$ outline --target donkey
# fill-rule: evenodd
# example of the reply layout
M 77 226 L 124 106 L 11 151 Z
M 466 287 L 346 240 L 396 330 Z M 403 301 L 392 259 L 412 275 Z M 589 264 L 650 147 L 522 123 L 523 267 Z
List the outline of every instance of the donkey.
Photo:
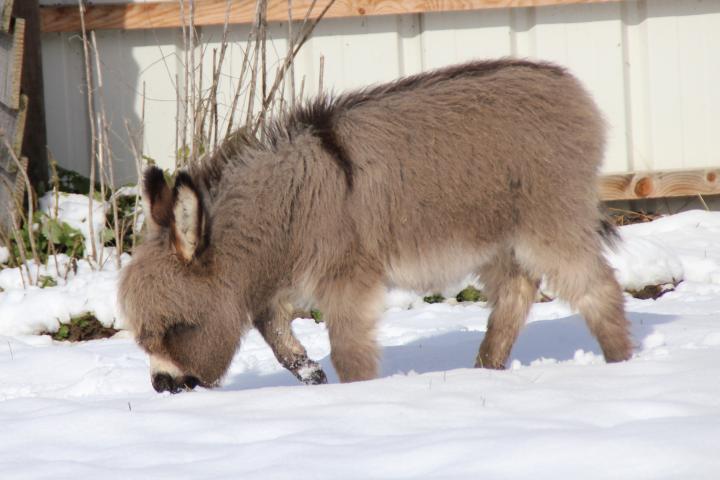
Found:
M 119 289 L 120 304 L 140 346 L 150 355 L 152 383 L 157 392 L 218 385 L 246 331 L 258 328 L 281 364 L 306 384 L 325 383 L 326 375 L 291 332 L 291 305 L 309 301 L 323 312 L 330 339 L 332 363 L 341 382 L 367 380 L 377 376 L 379 351 L 374 334 L 388 285 L 430 292 L 475 272 L 484 284 L 492 311 L 474 366 L 502 369 L 532 305 L 541 276 L 559 297 L 581 313 L 609 363 L 629 359 L 633 349 L 621 290 L 601 251 L 614 232 L 598 207 L 597 173 L 603 157 L 606 125 L 588 93 L 568 71 L 553 64 L 501 58 L 452 66 L 338 96 L 322 96 L 286 113 L 268 127 L 262 143 L 241 135 L 220 156 L 188 172 L 179 172 L 171 189 L 157 168 L 145 171 L 143 185 L 147 227 L 146 238 L 123 273 Z

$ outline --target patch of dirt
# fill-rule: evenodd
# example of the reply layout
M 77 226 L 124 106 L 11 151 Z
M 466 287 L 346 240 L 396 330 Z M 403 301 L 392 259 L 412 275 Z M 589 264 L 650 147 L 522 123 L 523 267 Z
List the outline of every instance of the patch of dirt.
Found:
M 665 294 L 669 292 L 674 291 L 677 284 L 671 283 L 666 284 L 654 285 L 649 285 L 640 290 L 627 290 L 634 298 L 643 299 L 651 299 L 655 300 L 659 298 Z
M 107 338 L 114 336 L 118 331 L 117 329 L 105 327 L 100 322 L 92 313 L 87 313 L 80 316 L 71 318 L 70 323 L 62 324 L 56 333 L 45 332 L 57 341 L 68 341 L 73 342 L 84 341 Z

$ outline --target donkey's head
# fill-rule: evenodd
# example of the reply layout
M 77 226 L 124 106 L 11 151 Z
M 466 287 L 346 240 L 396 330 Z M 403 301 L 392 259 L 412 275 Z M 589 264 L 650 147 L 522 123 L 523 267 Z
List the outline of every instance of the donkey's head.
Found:
M 218 262 L 210 240 L 209 224 L 200 193 L 187 173 L 178 173 L 173 189 L 168 186 L 160 169 L 152 167 L 145 172 L 143 186 L 143 198 L 147 229 L 143 243 L 134 251 L 132 263 L 124 269 L 120 285 L 119 298 L 120 304 L 140 346 L 150 355 L 152 385 L 158 392 L 167 391 L 175 392 L 198 385 L 211 386 L 217 383 L 228 367 L 243 330 L 238 304 L 218 273 Z

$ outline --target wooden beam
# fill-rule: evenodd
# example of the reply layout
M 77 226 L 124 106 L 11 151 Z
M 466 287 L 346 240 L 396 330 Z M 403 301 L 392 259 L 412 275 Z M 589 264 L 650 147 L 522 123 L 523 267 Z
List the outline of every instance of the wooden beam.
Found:
M 15 18 L 13 32 L 9 33 L 0 32 L 0 102 L 12 109 L 18 110 L 20 101 L 21 76 L 23 60 L 25 33 L 25 20 Z
M 600 189 L 602 199 L 606 201 L 615 200 L 625 200 L 668 197 L 705 195 L 720 195 L 720 169 L 654 172 L 607 175 L 602 177 Z
M 17 165 L 12 156 L 20 157 L 25 125 L 27 99 L 23 94 L 20 101 L 20 110 L 14 110 L 0 104 L 0 132 L 11 146 L 13 153 L 8 152 L 4 142 L 0 141 L 0 207 L 0 232 L 10 233 L 16 213 L 16 205 L 21 204 L 25 186 L 22 175 L 18 170 Z M 27 167 L 27 159 L 21 158 L 22 167 Z
M 14 153 L 19 157 L 22 151 L 22 146 L 26 121 L 27 107 L 27 97 L 21 96 L 20 106 L 19 110 L 11 109 L 0 103 L 0 135 L 4 137 L 12 147 Z M 15 165 L 6 149 L 4 142 L 0 141 L 0 170 L 14 171 Z
M 0 0 L 0 32 L 9 32 L 11 23 L 11 19 L 13 7 L 13 0 Z
M 532 7 L 586 3 L 611 3 L 623 0 L 337 0 L 327 13 L 327 18 L 387 15 L 500 8 Z M 87 29 L 121 29 L 126 30 L 137 29 L 176 28 L 184 25 L 179 1 L 164 2 L 87 5 L 85 18 Z M 41 8 L 42 32 L 71 32 L 81 30 L 78 6 L 48 6 Z M 195 0 L 195 26 L 224 25 L 227 5 L 226 0 Z M 253 22 L 255 14 L 255 0 L 231 0 L 232 4 L 229 20 L 231 24 L 245 24 Z M 268 0 L 267 15 L 268 22 L 282 22 L 288 19 L 288 0 Z M 303 20 L 312 0 L 293 0 L 292 5 L 293 20 Z M 330 1 L 318 0 L 312 12 L 316 17 Z M 189 14 L 187 6 L 184 14 Z
M 22 94 L 27 97 L 27 113 L 25 134 L 22 145 L 22 156 L 28 158 L 29 162 L 28 173 L 33 187 L 40 190 L 43 185 L 47 184 L 48 177 L 47 142 L 41 48 L 40 13 L 38 0 L 21 0 L 15 2 L 13 13 L 14 18 L 22 18 L 25 22 L 25 30 L 24 51 L 22 67 L 21 90 Z

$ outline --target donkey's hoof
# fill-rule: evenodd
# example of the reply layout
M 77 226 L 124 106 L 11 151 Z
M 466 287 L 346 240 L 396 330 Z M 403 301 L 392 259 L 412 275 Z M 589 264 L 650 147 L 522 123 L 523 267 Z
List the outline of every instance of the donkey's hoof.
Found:
M 483 360 L 479 355 L 474 366 L 476 368 L 480 368 L 496 370 L 506 370 L 505 364 L 500 362 L 487 359 Z
M 326 375 L 319 364 L 309 360 L 304 366 L 297 371 L 297 378 L 303 383 L 307 385 L 314 385 L 325 384 L 327 383 L 327 379 Z
M 313 385 L 326 384 L 328 383 L 326 375 L 322 369 L 319 368 L 313 372 L 311 376 L 303 382 L 308 385 Z

